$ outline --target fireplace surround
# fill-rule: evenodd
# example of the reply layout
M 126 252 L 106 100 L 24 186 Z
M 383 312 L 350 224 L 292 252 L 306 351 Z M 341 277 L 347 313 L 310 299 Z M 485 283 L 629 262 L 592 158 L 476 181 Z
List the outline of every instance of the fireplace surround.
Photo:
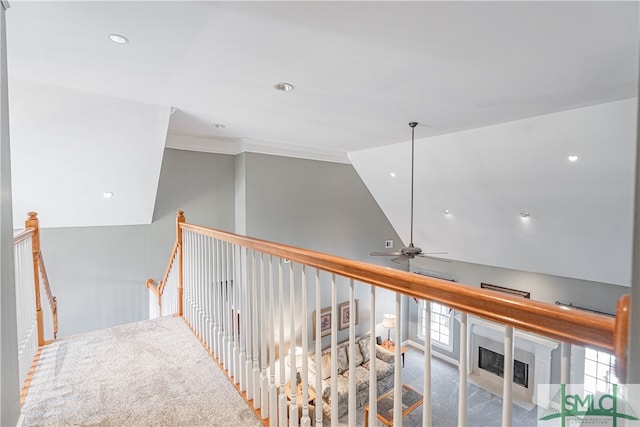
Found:
M 514 403 L 526 409 L 530 409 L 537 405 L 547 405 L 550 397 L 547 389 L 538 385 L 551 383 L 551 351 L 558 347 L 558 342 L 533 334 L 518 330 L 514 330 L 514 359 L 519 367 L 514 376 L 513 393 L 512 398 Z M 469 381 L 497 395 L 502 396 L 503 378 L 491 370 L 499 370 L 500 358 L 504 358 L 504 326 L 496 323 L 469 315 L 467 340 Z M 489 359 L 484 363 L 492 365 L 488 370 L 480 368 L 481 346 L 484 350 L 483 352 Z

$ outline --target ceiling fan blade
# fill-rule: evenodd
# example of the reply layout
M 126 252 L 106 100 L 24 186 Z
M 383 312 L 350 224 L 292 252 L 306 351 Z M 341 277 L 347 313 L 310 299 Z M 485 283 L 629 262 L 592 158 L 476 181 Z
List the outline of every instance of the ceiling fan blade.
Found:
M 411 257 L 405 255 L 401 255 L 397 257 L 392 259 L 391 260 L 391 261 L 399 264 L 407 264 L 411 258 Z
M 393 251 L 389 252 L 371 252 L 370 255 L 373 256 L 398 256 L 402 255 L 402 252 L 398 251 Z
M 416 255 L 425 258 L 427 258 L 439 261 L 450 263 L 452 262 L 451 260 L 439 257 L 437 257 L 431 256 L 423 253 Z
M 423 252 L 420 254 L 433 255 L 444 254 L 448 254 L 448 252 Z

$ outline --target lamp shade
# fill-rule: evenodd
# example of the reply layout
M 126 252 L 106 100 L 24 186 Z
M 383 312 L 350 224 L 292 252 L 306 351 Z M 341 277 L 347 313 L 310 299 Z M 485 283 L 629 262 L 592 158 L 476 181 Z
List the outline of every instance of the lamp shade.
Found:
M 303 351 L 302 347 L 295 347 L 294 354 L 295 352 L 295 363 L 297 368 L 300 368 L 302 365 L 302 357 Z M 291 359 L 292 361 L 291 354 L 291 349 L 289 349 L 288 354 L 287 366 L 291 366 Z
M 390 329 L 395 328 L 396 320 L 396 316 L 393 314 L 384 314 L 383 319 L 383 326 Z

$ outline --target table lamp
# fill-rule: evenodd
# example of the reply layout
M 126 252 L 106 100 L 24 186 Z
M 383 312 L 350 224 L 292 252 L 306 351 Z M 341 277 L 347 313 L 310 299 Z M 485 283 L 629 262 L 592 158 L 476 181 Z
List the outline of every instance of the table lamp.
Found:
M 384 327 L 388 328 L 388 336 L 387 341 L 390 341 L 390 330 L 395 328 L 396 324 L 396 316 L 393 314 L 384 314 L 383 318 L 383 322 L 382 322 Z

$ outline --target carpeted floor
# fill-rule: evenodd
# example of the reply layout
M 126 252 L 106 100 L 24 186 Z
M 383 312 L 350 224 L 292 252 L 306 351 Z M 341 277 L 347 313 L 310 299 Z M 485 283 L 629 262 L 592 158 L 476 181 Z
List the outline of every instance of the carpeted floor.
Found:
M 59 340 L 44 349 L 23 408 L 24 426 L 259 426 L 263 425 L 180 318 L 163 317 L 150 321 L 139 322 Z M 433 426 L 457 426 L 457 403 L 458 377 L 457 368 L 437 358 L 432 358 Z M 469 383 L 468 388 L 468 426 L 497 426 L 501 424 L 502 399 Z M 422 393 L 422 351 L 409 347 L 402 372 L 402 381 Z M 529 411 L 513 406 L 513 426 L 536 426 L 536 410 Z M 403 419 L 404 426 L 423 426 L 421 406 Z M 364 425 L 364 407 L 357 410 L 357 425 Z M 348 425 L 348 415 L 338 420 L 341 426 Z
M 44 349 L 22 411 L 25 426 L 233 426 L 261 426 L 262 424 L 180 318 L 164 317 L 150 321 L 139 322 L 59 340 Z

